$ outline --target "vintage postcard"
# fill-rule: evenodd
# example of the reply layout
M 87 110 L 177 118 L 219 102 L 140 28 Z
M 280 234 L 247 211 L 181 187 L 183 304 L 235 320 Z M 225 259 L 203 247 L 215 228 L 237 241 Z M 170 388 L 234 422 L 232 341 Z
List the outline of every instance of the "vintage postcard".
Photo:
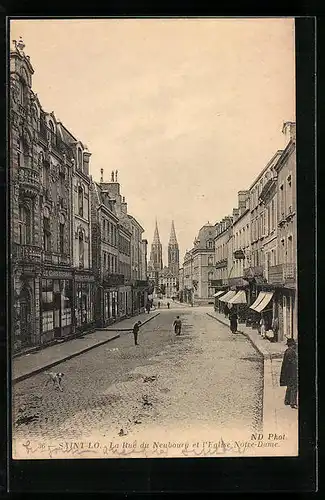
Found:
M 10 334 L 12 363 L 12 452 L 15 459 L 298 456 L 298 386 L 296 184 L 295 31 L 294 18 L 191 18 L 11 19 L 8 37 L 9 141 L 12 325 Z

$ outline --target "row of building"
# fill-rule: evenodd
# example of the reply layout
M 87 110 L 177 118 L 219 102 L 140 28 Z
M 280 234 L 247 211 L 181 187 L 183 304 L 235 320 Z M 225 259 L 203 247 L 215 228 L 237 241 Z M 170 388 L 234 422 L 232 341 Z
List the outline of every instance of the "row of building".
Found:
M 61 339 L 91 329 L 105 326 L 118 320 L 143 311 L 147 301 L 148 290 L 147 271 L 147 242 L 143 237 L 144 230 L 140 223 L 130 214 L 117 177 L 117 171 L 111 173 L 110 182 L 104 182 L 102 170 L 100 182 L 95 182 L 90 175 L 89 168 L 91 154 L 84 143 L 79 140 L 51 113 L 45 113 L 36 94 L 32 90 L 32 76 L 34 72 L 29 56 L 25 55 L 23 42 L 21 40 L 10 49 L 10 204 L 12 319 L 13 348 L 15 352 Z
M 285 138 L 285 149 L 278 150 L 247 190 L 239 191 L 237 206 L 232 213 L 215 224 L 208 223 L 201 228 L 192 248 L 186 252 L 180 274 L 179 297 L 181 301 L 191 303 L 215 303 L 215 308 L 223 312 L 226 304 L 230 307 L 236 304 L 240 320 L 256 327 L 263 316 L 268 331 L 276 318 L 279 325 L 278 340 L 297 336 L 297 260 L 296 251 L 297 245 L 296 234 L 296 133 L 295 122 L 285 122 L 282 130 Z

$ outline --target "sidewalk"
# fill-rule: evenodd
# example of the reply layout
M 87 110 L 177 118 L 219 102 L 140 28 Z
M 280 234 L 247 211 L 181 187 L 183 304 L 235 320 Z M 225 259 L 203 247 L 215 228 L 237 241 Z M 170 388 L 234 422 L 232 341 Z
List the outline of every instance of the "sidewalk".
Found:
M 284 352 L 287 347 L 284 342 L 273 343 L 260 337 L 258 331 L 239 323 L 237 330 L 248 338 L 263 358 L 264 362 L 264 378 L 263 411 L 263 426 L 265 435 L 268 432 L 290 436 L 290 447 L 293 451 L 298 450 L 298 411 L 284 405 L 284 401 L 285 387 L 280 387 L 279 382 L 282 361 Z M 229 328 L 229 321 L 224 315 L 212 310 L 206 314 L 215 319 Z
M 37 351 L 20 356 L 12 359 L 12 382 L 16 383 L 39 373 L 56 365 L 104 344 L 119 337 L 121 332 L 131 330 L 135 322 L 139 320 L 144 324 L 158 316 L 158 312 L 147 314 L 144 313 L 122 321 L 117 324 L 115 328 L 111 326 L 107 329 L 103 329 L 90 333 L 86 333 L 81 337 L 56 344 Z

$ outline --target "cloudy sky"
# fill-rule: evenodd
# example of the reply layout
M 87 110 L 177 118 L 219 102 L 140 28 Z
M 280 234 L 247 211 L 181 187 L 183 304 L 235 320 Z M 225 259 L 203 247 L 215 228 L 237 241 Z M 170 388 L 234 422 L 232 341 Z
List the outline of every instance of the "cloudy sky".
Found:
M 237 192 L 248 187 L 275 152 L 283 147 L 282 122 L 295 119 L 294 48 L 294 21 L 289 19 L 180 19 L 14 20 L 11 24 L 11 40 L 22 36 L 35 71 L 33 78 L 33 89 L 37 94 L 45 111 L 54 111 L 56 116 L 79 139 L 91 150 L 91 174 L 96 181 L 100 179 L 100 168 L 104 169 L 104 180 L 109 180 L 111 169 L 118 170 L 123 194 L 128 202 L 129 212 L 136 217 L 146 230 L 145 237 L 151 242 L 157 216 L 165 258 L 171 223 L 174 218 L 182 258 L 186 249 L 190 248 L 199 228 L 207 222 L 215 223 L 237 207 Z

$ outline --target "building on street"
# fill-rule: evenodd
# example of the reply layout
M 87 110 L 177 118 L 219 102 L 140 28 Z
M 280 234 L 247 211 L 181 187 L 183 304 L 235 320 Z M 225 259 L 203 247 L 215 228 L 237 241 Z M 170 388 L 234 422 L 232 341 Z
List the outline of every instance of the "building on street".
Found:
M 14 43 L 10 51 L 10 139 L 9 143 L 10 157 L 10 199 L 11 247 L 13 323 L 13 348 L 16 352 L 67 337 L 79 331 L 94 328 L 94 276 L 91 269 L 91 253 L 90 242 L 91 236 L 89 188 L 90 184 L 89 169 L 90 154 L 85 145 L 76 139 L 53 113 L 45 113 L 37 96 L 32 89 L 32 79 L 34 72 L 30 59 L 24 52 L 25 44 L 22 40 Z

